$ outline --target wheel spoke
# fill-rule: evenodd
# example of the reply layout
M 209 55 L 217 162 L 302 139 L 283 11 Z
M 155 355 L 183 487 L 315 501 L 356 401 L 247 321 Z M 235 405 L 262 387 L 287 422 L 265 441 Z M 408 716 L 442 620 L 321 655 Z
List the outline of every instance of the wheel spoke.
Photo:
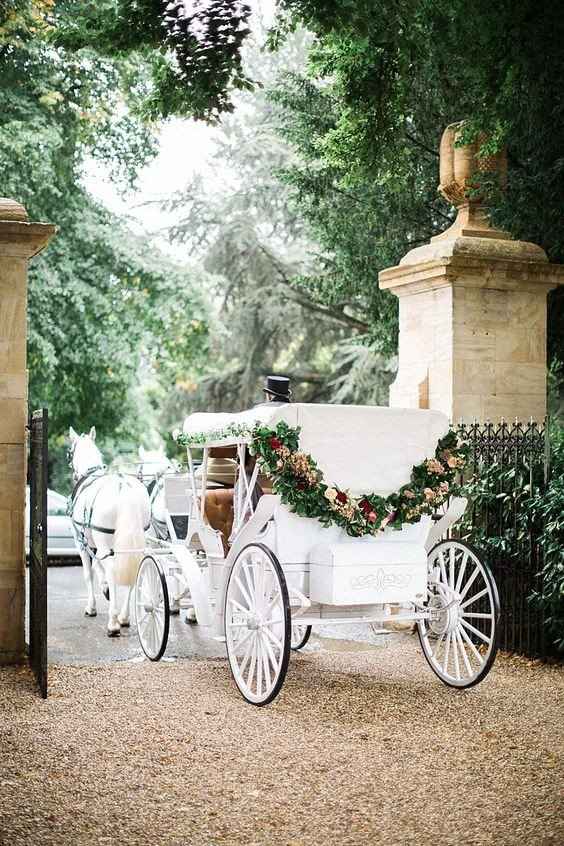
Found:
M 448 584 L 448 581 L 446 573 L 444 557 L 442 549 L 440 551 L 439 556 L 440 568 L 440 572 L 441 580 L 445 585 Z
M 470 578 L 466 584 L 460 595 L 460 600 L 462 601 L 466 595 L 469 589 L 477 577 L 480 572 L 479 566 L 475 566 L 475 568 Z
M 264 637 L 264 643 L 265 647 L 274 671 L 276 673 L 279 667 L 279 660 L 277 660 L 275 656 L 271 645 L 267 637 Z
M 476 594 L 469 599 L 465 600 L 459 607 L 464 608 L 469 605 L 476 601 L 488 593 L 488 588 L 486 587 Z
M 469 612 L 464 612 L 462 616 L 465 618 L 487 619 L 492 620 L 493 618 L 493 613 Z
M 281 651 L 283 650 L 283 646 L 281 642 L 273 633 L 270 629 L 266 628 L 267 629 L 264 629 L 265 634 L 269 637 L 273 644 Z
M 256 640 L 257 648 L 257 662 L 256 669 L 257 691 L 258 695 L 260 696 L 262 692 L 263 666 L 263 654 L 261 638 L 259 633 Z
M 455 672 L 455 676 L 458 681 L 461 678 L 460 673 L 459 659 L 458 650 L 458 642 L 456 637 L 456 633 L 453 633 L 452 638 L 453 652 Z
M 241 580 L 238 575 L 234 578 L 239 588 L 244 599 L 248 605 L 247 611 L 253 611 L 254 607 L 253 603 L 246 589 L 243 585 Z
M 461 586 L 469 555 L 466 551 L 462 560 L 461 565 L 454 590 L 457 594 L 459 591 Z
M 230 596 L 229 601 L 229 602 L 236 607 L 239 611 L 243 613 L 248 617 L 249 611 L 250 610 L 246 608 L 245 609 L 243 605 L 236 600 Z
M 464 664 L 467 672 L 469 676 L 473 676 L 473 671 L 471 666 L 459 631 L 460 627 L 455 633 L 463 659 Z
M 448 675 L 448 662 L 450 650 L 451 640 L 451 632 L 448 632 L 446 640 L 445 651 L 443 658 L 443 663 L 442 668 L 444 673 Z
M 271 685 L 271 676 L 269 666 L 269 659 L 267 650 L 265 645 L 266 641 L 266 638 L 261 638 L 261 642 L 263 647 L 262 655 L 263 667 L 263 675 L 265 683 L 265 692 L 270 689 Z
M 455 574 L 455 563 L 456 559 L 455 550 L 452 546 L 450 550 L 449 561 L 449 579 L 448 583 L 450 588 L 452 589 L 454 588 Z
M 438 654 L 440 649 L 441 644 L 442 644 L 445 638 L 445 632 L 443 632 L 440 636 L 440 637 L 436 643 L 434 649 L 430 647 L 430 651 L 431 657 L 433 657 L 438 658 Z
M 242 677 L 250 659 L 253 646 L 254 640 L 252 636 L 254 633 L 253 631 L 249 632 L 247 648 L 244 655 L 240 665 L 239 666 L 239 671 Z
M 253 640 L 253 646 L 252 653 L 249 670 L 249 674 L 246 683 L 249 690 L 252 690 L 252 683 L 254 675 L 256 662 L 257 658 L 257 641 L 256 636 Z
M 481 666 L 484 664 L 484 659 L 477 649 L 475 645 L 470 638 L 464 628 L 465 627 L 459 626 L 459 631 L 462 637 L 469 647 L 471 649 L 472 653 Z
M 485 642 L 489 645 L 491 642 L 491 638 L 481 632 L 469 623 L 463 618 L 460 621 L 462 625 L 479 637 Z

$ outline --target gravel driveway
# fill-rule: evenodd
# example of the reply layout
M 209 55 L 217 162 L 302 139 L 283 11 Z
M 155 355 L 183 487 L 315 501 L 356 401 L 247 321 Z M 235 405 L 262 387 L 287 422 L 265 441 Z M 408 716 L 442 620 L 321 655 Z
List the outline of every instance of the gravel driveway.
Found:
M 285 688 L 274 705 L 259 710 L 246 704 L 233 687 L 225 659 L 183 660 L 155 665 L 137 661 L 103 665 L 51 667 L 50 699 L 39 700 L 26 669 L 4 669 L 0 674 L 0 843 L 10 846 L 120 845 L 193 846 L 313 846 L 347 844 L 557 844 L 564 843 L 564 823 L 558 797 L 564 782 L 562 769 L 564 669 L 502 656 L 485 683 L 463 694 L 442 686 L 426 667 L 416 638 L 401 633 L 383 647 L 342 643 L 293 656 Z

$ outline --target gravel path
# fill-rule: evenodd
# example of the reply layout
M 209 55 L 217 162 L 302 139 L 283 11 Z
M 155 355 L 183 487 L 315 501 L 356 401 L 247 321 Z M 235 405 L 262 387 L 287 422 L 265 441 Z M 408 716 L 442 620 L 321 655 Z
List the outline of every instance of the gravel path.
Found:
M 233 686 L 225 660 L 183 660 L 155 665 L 135 662 L 108 665 L 51 667 L 50 699 L 41 702 L 26 669 L 4 669 L 0 674 L 0 842 L 6 846 L 127 845 L 178 846 L 277 846 L 452 844 L 563 844 L 564 824 L 558 797 L 564 782 L 562 769 L 564 669 L 501 656 L 485 683 L 463 694 L 444 687 L 427 669 L 415 638 L 399 634 L 383 647 L 350 644 L 294 656 L 283 693 L 272 706 L 260 709 L 245 704 Z

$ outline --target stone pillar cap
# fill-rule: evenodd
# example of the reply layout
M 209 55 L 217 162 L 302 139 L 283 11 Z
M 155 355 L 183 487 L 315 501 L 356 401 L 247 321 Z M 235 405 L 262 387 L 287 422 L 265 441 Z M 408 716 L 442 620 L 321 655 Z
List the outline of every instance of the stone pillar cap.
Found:
M 6 198 L 0 197 L 0 220 L 5 221 L 28 221 L 28 215 L 24 206 L 18 202 L 10 198 Z

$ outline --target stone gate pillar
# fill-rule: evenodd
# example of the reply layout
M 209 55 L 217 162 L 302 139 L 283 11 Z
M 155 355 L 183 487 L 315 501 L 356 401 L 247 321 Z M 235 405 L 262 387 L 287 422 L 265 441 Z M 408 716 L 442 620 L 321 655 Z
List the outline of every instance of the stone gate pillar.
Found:
M 55 227 L 49 224 L 29 223 L 24 207 L 12 200 L 0 198 L 0 664 L 19 662 L 25 655 L 24 633 L 25 579 L 24 523 L 26 474 L 27 374 L 26 366 L 27 316 L 27 270 L 29 259 L 45 247 L 55 231 Z
M 440 145 L 440 192 L 459 209 L 457 219 L 447 231 L 431 239 L 430 243 L 411 250 L 396 266 L 379 273 L 379 285 L 399 297 L 399 367 L 397 377 L 390 390 L 390 406 L 431 408 L 443 411 L 453 420 L 534 418 L 541 421 L 546 413 L 546 299 L 548 291 L 564 281 L 564 266 L 550 264 L 544 251 L 535 244 L 512 240 L 508 234 L 491 228 L 480 197 L 468 198 L 468 189 L 477 171 L 496 170 L 503 181 L 506 170 L 505 152 L 484 162 L 476 158 L 477 145 L 454 146 L 460 123 L 446 128 Z

